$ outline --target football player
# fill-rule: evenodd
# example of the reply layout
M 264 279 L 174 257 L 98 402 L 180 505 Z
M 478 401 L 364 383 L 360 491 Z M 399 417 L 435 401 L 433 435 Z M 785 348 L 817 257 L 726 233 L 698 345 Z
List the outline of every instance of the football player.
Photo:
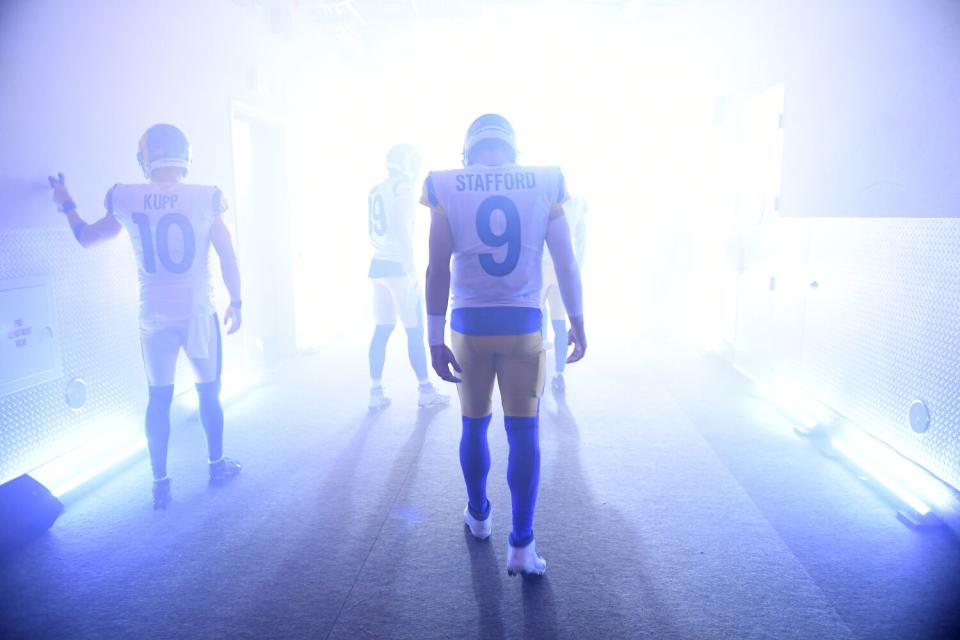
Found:
M 386 406 L 391 402 L 384 394 L 381 380 L 388 340 L 394 329 L 398 314 L 406 332 L 408 358 L 418 380 L 418 405 L 422 407 L 447 405 L 450 396 L 439 394 L 429 380 L 424 343 L 420 290 L 414 267 L 413 246 L 416 206 L 415 181 L 419 175 L 422 162 L 416 149 L 408 144 L 399 144 L 390 149 L 386 158 L 387 178 L 371 189 L 368 199 L 368 233 L 373 252 L 368 275 L 372 284 L 375 328 L 368 352 L 371 385 L 369 408 L 375 410 Z
M 544 244 L 548 247 L 557 271 L 558 285 L 571 322 L 567 343 L 574 347 L 566 362 L 580 361 L 586 349 L 580 279 L 563 206 L 567 193 L 561 172 L 555 168 L 516 165 L 517 149 L 513 127 L 501 115 L 489 114 L 476 118 L 467 131 L 463 149 L 464 169 L 430 172 L 424 184 L 422 203 L 431 208 L 430 253 L 427 280 L 428 337 L 434 370 L 445 380 L 458 383 L 462 414 L 462 430 L 459 454 L 468 497 L 463 521 L 475 537 L 485 540 L 492 532 L 491 506 L 486 494 L 486 479 L 491 464 L 486 432 L 491 420 L 494 383 L 499 384 L 509 448 L 507 478 L 512 500 L 512 530 L 508 539 L 507 570 L 510 575 L 543 574 L 547 562 L 536 553 L 533 523 L 540 473 L 539 426 L 539 400 L 543 389 L 545 369 L 540 302 Z M 445 344 L 444 333 L 452 284 L 451 348 Z
M 545 255 L 543 267 L 543 288 L 541 300 L 541 309 L 548 313 L 554 332 L 554 342 L 558 345 L 564 344 L 567 336 L 566 315 L 559 289 L 556 272 L 552 261 Z M 585 227 L 586 202 L 582 197 L 572 196 L 562 205 L 571 231 L 578 268 L 582 269 L 585 253 L 586 232 Z M 565 388 L 564 372 L 567 354 L 565 349 L 555 349 L 555 367 L 551 387 L 558 392 L 563 392 Z M 546 339 L 547 331 L 546 314 L 545 313 L 543 331 Z
M 153 504 L 156 509 L 165 508 L 171 499 L 170 480 L 167 474 L 167 456 L 174 377 L 179 351 L 184 350 L 195 374 L 200 419 L 207 438 L 210 483 L 219 485 L 240 473 L 241 465 L 223 455 L 223 412 L 219 396 L 222 366 L 219 322 L 212 302 L 208 258 L 211 245 L 216 250 L 230 301 L 222 320 L 232 335 L 241 325 L 241 294 L 239 269 L 231 237 L 221 215 L 228 207 L 218 187 L 184 184 L 191 159 L 191 149 L 185 134 L 170 124 L 155 124 L 141 136 L 137 157 L 148 184 L 115 184 L 105 195 L 105 215 L 90 225 L 83 221 L 61 175 L 50 179 L 54 201 L 67 220 L 77 241 L 84 247 L 92 247 L 115 237 L 125 228 L 131 240 L 138 265 L 140 312 L 140 338 L 149 391 L 145 423 L 153 477 Z

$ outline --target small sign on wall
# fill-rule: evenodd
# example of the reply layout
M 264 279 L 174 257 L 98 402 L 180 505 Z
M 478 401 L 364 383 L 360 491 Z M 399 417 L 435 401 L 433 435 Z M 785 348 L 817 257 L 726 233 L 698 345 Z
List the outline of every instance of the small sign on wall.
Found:
M 0 397 L 40 384 L 62 377 L 62 363 L 49 278 L 39 278 L 0 280 Z

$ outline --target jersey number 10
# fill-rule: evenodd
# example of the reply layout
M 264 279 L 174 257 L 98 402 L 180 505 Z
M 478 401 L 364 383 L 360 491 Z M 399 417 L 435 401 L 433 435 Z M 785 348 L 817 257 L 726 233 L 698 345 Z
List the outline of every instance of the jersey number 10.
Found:
M 164 269 L 169 273 L 180 274 L 189 270 L 194 260 L 196 245 L 194 229 L 187 218 L 181 213 L 170 213 L 163 216 L 159 219 L 156 229 L 156 247 L 154 247 L 153 235 L 148 216 L 142 213 L 135 213 L 131 216 L 134 223 L 138 226 L 143 250 L 143 268 L 148 273 L 157 273 L 157 267 L 156 262 L 158 258 Z M 183 252 L 179 261 L 173 261 L 169 248 L 169 235 L 171 226 L 177 226 L 180 230 L 183 243 Z
M 505 196 L 495 195 L 487 198 L 481 203 L 477 212 L 476 223 L 477 232 L 481 241 L 488 246 L 495 248 L 507 245 L 506 257 L 500 262 L 495 260 L 492 253 L 484 253 L 479 255 L 480 264 L 485 271 L 492 276 L 501 277 L 510 274 L 516 267 L 519 261 L 521 246 L 521 229 L 519 212 L 514 202 Z M 501 234 L 495 233 L 492 228 L 492 218 L 494 211 L 502 211 L 506 222 L 504 230 Z

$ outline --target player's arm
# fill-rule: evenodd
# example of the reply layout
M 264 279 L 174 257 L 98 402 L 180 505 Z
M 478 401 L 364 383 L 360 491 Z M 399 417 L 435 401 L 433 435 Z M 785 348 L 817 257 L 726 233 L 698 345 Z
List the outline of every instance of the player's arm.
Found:
M 461 382 L 450 370 L 451 365 L 456 372 L 460 372 L 461 368 L 454 355 L 444 341 L 447 308 L 449 300 L 451 275 L 450 265 L 453 249 L 453 239 L 448 219 L 442 207 L 434 205 L 431 209 L 431 222 L 429 238 L 429 261 L 426 274 L 426 304 L 428 316 L 428 342 L 430 346 L 432 365 L 437 374 L 443 379 L 450 382 Z
M 222 216 L 216 215 L 213 221 L 210 233 L 211 242 L 218 255 L 221 268 L 222 277 L 230 298 L 230 303 L 224 314 L 224 325 L 231 323 L 227 333 L 231 334 L 238 330 L 242 322 L 241 305 L 241 281 L 237 257 L 234 248 L 231 235 L 223 220 Z
M 122 226 L 112 214 L 108 212 L 103 218 L 91 224 L 86 224 L 79 215 L 77 208 L 66 186 L 63 174 L 59 173 L 56 178 L 52 177 L 47 178 L 53 190 L 53 200 L 60 211 L 64 213 L 75 238 L 82 247 L 89 248 L 115 237 L 120 233 Z
M 587 235 L 585 216 L 581 216 L 577 222 L 576 227 L 573 231 L 573 237 L 575 238 L 574 247 L 574 251 L 577 262 L 579 268 L 582 269 L 584 264 L 586 251 L 586 233 Z
M 574 349 L 566 361 L 571 364 L 583 358 L 587 345 L 584 327 L 582 297 L 582 286 L 579 269 L 573 250 L 569 225 L 560 205 L 554 205 L 548 225 L 546 242 L 554 264 L 561 296 L 569 318 L 571 326 L 568 335 L 568 344 L 574 344 Z

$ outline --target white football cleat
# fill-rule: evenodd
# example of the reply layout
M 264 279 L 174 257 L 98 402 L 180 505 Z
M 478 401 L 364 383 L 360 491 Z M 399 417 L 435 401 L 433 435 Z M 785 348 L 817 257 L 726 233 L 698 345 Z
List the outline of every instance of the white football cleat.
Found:
M 418 406 L 423 408 L 437 406 L 444 406 L 449 404 L 450 400 L 450 396 L 437 393 L 436 388 L 431 384 L 419 386 Z
M 372 410 L 376 410 L 384 408 L 391 403 L 390 399 L 384 396 L 383 390 L 383 386 L 373 386 L 371 389 L 368 407 Z
M 480 540 L 485 540 L 492 534 L 492 506 L 491 512 L 485 520 L 477 520 L 470 514 L 469 506 L 464 508 L 464 521 L 473 536 Z
M 535 544 L 535 540 L 528 545 L 520 548 L 510 545 L 508 540 L 507 565 L 507 573 L 511 576 L 544 575 L 546 568 L 546 560 L 536 553 Z

